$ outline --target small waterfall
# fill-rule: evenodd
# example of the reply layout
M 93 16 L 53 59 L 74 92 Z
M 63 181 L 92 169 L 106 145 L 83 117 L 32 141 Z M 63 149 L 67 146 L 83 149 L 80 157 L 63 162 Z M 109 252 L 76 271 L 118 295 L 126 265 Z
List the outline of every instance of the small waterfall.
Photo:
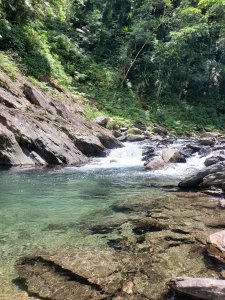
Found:
M 143 144 L 137 143 L 132 143 L 127 142 L 123 143 L 124 147 L 111 150 L 110 155 L 104 158 L 102 158 L 94 159 L 91 164 L 86 165 L 89 168 L 115 168 L 134 167 L 143 166 L 142 155 Z

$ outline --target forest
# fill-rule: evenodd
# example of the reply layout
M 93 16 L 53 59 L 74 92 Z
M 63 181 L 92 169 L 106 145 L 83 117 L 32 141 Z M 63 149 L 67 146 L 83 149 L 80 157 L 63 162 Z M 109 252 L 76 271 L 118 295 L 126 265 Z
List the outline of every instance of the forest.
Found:
M 13 73 L 17 69 L 42 88 L 51 92 L 47 81 L 54 80 L 62 87 L 82 96 L 86 105 L 86 114 L 90 118 L 100 115 L 110 116 L 122 123 L 144 120 L 150 127 L 154 122 L 162 124 L 172 131 L 179 133 L 194 131 L 224 129 L 225 118 L 225 0 L 219 0 L 96 0 L 51 0 L 47 1 L 33 0 L 0 0 L 0 66 Z

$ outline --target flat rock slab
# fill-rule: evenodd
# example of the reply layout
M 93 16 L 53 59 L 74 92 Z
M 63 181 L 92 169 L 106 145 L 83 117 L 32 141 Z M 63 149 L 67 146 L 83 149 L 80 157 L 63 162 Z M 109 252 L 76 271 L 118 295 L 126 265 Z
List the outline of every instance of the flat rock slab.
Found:
M 225 280 L 220 280 L 208 278 L 199 278 L 183 277 L 180 277 L 173 279 L 170 284 L 171 288 L 175 291 L 182 294 L 192 297 L 195 299 L 214 300 L 224 300 L 225 298 Z

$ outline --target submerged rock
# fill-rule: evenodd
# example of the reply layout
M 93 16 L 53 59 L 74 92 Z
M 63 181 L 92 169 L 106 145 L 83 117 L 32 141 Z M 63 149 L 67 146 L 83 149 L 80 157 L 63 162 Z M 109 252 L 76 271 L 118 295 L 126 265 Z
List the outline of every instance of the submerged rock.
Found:
M 220 280 L 209 278 L 199 278 L 183 277 L 179 277 L 174 279 L 173 279 L 170 284 L 171 288 L 175 291 L 182 294 L 195 298 L 205 300 L 224 300 L 225 298 L 225 280 Z

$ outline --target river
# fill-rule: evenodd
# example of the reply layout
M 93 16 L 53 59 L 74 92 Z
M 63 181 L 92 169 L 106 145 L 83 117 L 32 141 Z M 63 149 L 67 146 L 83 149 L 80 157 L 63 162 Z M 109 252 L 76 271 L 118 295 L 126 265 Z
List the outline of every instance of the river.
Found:
M 147 172 L 143 170 L 142 152 L 143 144 L 137 143 L 125 143 L 124 148 L 112 150 L 108 157 L 95 159 L 88 165 L 77 168 L 73 167 L 63 168 L 31 169 L 13 169 L 0 172 L 0 300 L 34 299 L 11 282 L 17 276 L 14 266 L 16 260 L 22 256 L 40 250 L 47 249 L 52 250 L 57 249 L 64 245 L 94 247 L 108 247 L 108 241 L 117 238 L 119 233 L 111 232 L 103 236 L 98 232 L 94 234 L 90 229 L 96 225 L 118 220 L 126 220 L 127 216 L 126 210 L 114 209 L 124 203 L 143 202 L 146 198 L 154 200 L 158 199 L 159 206 L 154 209 L 152 213 L 157 214 L 162 203 L 167 204 L 168 207 L 163 207 L 160 213 L 168 215 L 178 227 L 183 222 L 186 227 L 190 226 L 202 232 L 206 230 L 208 234 L 212 231 L 204 223 L 205 217 L 214 219 L 214 212 L 203 205 L 200 197 L 199 204 L 202 209 L 196 215 L 196 204 L 198 200 L 187 202 L 187 198 L 180 199 L 175 187 L 181 178 L 195 170 L 203 167 L 204 158 L 196 156 L 190 158 L 186 164 L 174 164 L 161 171 Z M 217 278 L 215 267 L 209 267 L 198 252 L 197 242 L 180 245 L 181 256 L 192 253 L 193 259 L 192 265 L 188 256 L 186 270 L 190 274 L 194 264 L 196 274 L 209 274 Z M 180 273 L 179 267 L 174 259 L 174 266 L 172 262 L 167 263 L 168 272 L 176 276 Z M 172 248 L 161 258 L 162 264 L 177 253 L 172 253 Z M 185 212 L 181 220 L 173 214 L 179 210 Z M 210 203 L 217 200 L 208 197 L 203 203 Z M 135 219 L 138 213 L 134 212 L 128 216 Z M 179 258 L 177 263 L 181 264 Z M 196 247 L 196 257 L 194 252 Z

